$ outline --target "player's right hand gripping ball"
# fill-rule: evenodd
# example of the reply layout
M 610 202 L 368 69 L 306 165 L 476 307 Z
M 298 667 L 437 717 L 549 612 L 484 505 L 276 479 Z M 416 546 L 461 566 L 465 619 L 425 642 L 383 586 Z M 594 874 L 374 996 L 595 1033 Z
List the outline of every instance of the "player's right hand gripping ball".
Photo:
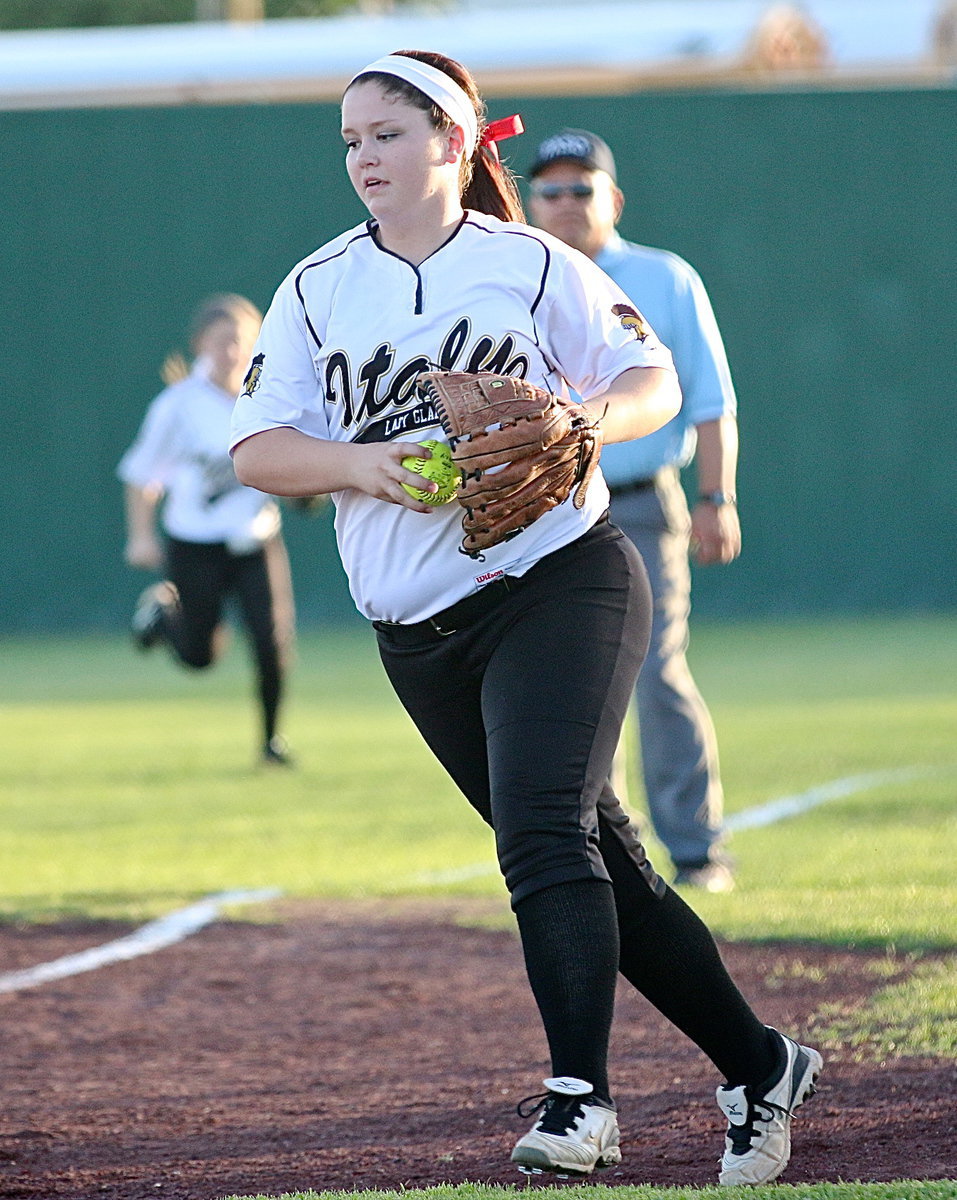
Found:
M 456 497 L 464 508 L 462 553 L 480 559 L 483 551 L 515 536 L 545 513 L 572 496 L 576 509 L 583 506 L 587 488 L 597 466 L 602 442 L 600 426 L 582 404 L 556 396 L 522 379 L 488 372 L 435 372 L 422 373 L 416 382 L 421 396 L 433 402 L 451 445 L 452 458 L 463 478 Z
M 456 488 L 460 480 L 460 474 L 453 461 L 450 448 L 446 443 L 431 439 L 419 444 L 431 451 L 431 458 L 426 459 L 413 456 L 402 458 L 402 466 L 437 484 L 439 490 L 434 493 L 402 483 L 403 489 L 416 499 L 428 505 L 441 506 L 451 501 L 455 496 Z

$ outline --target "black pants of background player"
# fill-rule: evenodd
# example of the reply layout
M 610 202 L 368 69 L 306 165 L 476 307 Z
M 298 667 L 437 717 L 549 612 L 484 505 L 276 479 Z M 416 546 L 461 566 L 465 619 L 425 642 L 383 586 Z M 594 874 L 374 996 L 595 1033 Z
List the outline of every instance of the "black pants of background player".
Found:
M 236 602 L 254 657 L 264 746 L 269 744 L 275 737 L 293 631 L 293 604 L 288 559 L 283 539 L 278 534 L 252 553 L 235 554 L 223 543 L 197 543 L 166 537 L 167 576 L 179 593 L 179 608 L 164 615 L 163 637 L 180 663 L 200 670 L 214 664 L 220 647 L 219 631 L 228 599 Z
M 652 869 L 634 827 L 608 784 L 613 757 L 649 634 L 651 599 L 643 564 L 629 539 L 604 519 L 581 538 L 541 560 L 520 579 L 504 581 L 415 626 L 375 622 L 381 658 L 394 689 L 436 757 L 495 834 L 497 854 L 518 922 L 529 980 L 543 1020 L 554 1076 L 573 1076 L 591 1083 L 597 1097 L 610 1100 L 607 1057 L 618 972 L 708 1055 L 730 1084 L 760 1083 L 778 1066 L 777 1039 L 757 1018 L 726 971 L 710 931 Z

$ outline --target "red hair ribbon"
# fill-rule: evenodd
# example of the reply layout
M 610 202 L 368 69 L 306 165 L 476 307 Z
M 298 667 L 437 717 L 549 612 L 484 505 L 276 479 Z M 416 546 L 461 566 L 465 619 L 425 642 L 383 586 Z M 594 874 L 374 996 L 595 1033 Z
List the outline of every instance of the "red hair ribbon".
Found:
M 498 160 L 499 156 L 497 142 L 524 133 L 525 128 L 520 116 L 516 114 L 509 117 L 499 119 L 488 124 L 483 131 L 480 138 L 480 144 L 488 149 L 491 154 Z

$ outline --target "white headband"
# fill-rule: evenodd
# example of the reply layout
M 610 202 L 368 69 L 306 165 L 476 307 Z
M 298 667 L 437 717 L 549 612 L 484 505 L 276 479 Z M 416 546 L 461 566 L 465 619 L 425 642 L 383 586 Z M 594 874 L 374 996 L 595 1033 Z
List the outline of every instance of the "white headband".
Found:
M 366 66 L 349 81 L 349 87 L 360 76 L 372 72 L 380 72 L 400 78 L 420 90 L 450 117 L 454 123 L 463 129 L 466 142 L 465 152 L 468 159 L 474 153 L 478 138 L 478 127 L 474 106 L 466 93 L 450 76 L 426 63 L 403 55 L 387 55 Z

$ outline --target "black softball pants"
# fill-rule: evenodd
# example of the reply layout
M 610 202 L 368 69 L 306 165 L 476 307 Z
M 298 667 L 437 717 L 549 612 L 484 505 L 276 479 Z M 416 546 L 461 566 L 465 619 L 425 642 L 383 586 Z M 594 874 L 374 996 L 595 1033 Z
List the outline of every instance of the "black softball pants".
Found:
M 268 742 L 275 734 L 292 632 L 292 597 L 285 547 L 281 537 L 274 537 L 260 549 L 246 554 L 233 554 L 224 543 L 194 543 L 168 537 L 166 543 L 168 577 L 178 590 L 180 603 L 174 615 L 165 621 L 165 636 L 178 660 L 189 668 L 202 669 L 215 663 L 218 648 L 216 632 L 223 619 L 228 598 L 235 598 L 254 658 L 264 741 Z
M 514 905 L 537 890 L 572 880 L 610 878 L 601 850 L 601 830 L 621 845 L 650 890 L 661 887 L 631 823 L 607 782 L 621 727 L 650 632 L 650 595 L 641 559 L 621 531 L 604 519 L 577 541 L 549 555 L 511 584 L 500 600 L 473 623 L 445 636 L 424 622 L 412 627 L 375 622 L 381 657 L 392 686 L 431 749 L 472 805 L 494 830 L 498 859 Z
M 765 1079 L 775 1062 L 776 1044 L 728 976 L 709 930 L 651 868 L 636 829 L 608 784 L 614 752 L 650 634 L 651 596 L 640 555 L 617 527 L 603 519 L 580 539 L 541 560 L 521 578 L 500 584 L 489 608 L 472 598 L 414 626 L 375 622 L 380 655 L 391 684 L 430 748 L 494 833 L 499 863 L 518 918 L 529 979 L 547 1032 L 554 1074 L 585 1078 L 607 1097 L 607 1052 L 618 971 L 709 1056 L 729 1082 L 756 1082 Z M 457 610 L 477 609 L 477 618 L 460 623 Z

